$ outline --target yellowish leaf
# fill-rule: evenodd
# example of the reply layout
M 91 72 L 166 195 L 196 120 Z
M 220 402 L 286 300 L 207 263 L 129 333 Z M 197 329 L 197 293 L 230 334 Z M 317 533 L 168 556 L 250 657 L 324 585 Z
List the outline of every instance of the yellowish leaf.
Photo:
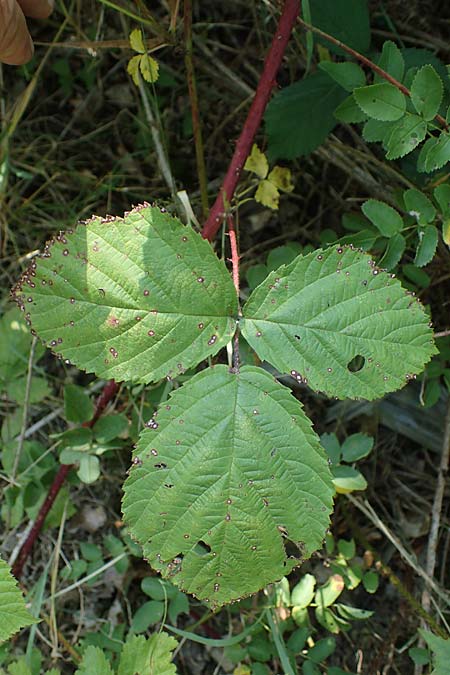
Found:
M 132 57 L 128 63 L 127 67 L 127 71 L 131 76 L 137 87 L 139 84 L 139 67 L 141 59 L 141 55 L 137 55 Z
M 449 218 L 445 220 L 444 221 L 442 225 L 442 231 L 443 239 L 446 245 L 450 247 L 450 218 Z
M 146 51 L 143 41 L 142 31 L 139 29 L 134 29 L 130 34 L 129 39 L 130 45 L 132 49 L 140 54 L 144 54 Z
M 268 176 L 268 180 L 280 190 L 286 192 L 293 192 L 294 186 L 291 176 L 291 171 L 287 168 L 275 166 L 271 171 Z
M 246 665 L 239 665 L 234 669 L 233 674 L 234 675 L 251 675 L 251 669 Z
M 273 183 L 268 180 L 262 180 L 259 184 L 257 190 L 255 194 L 255 200 L 263 205 L 272 209 L 277 210 L 279 203 L 279 192 L 277 187 Z
M 254 173 L 261 179 L 266 178 L 268 171 L 268 161 L 264 153 L 260 150 L 256 144 L 253 144 L 252 150 L 245 163 L 244 168 L 246 170 Z
M 153 83 L 157 81 L 159 74 L 159 65 L 157 61 L 151 57 L 146 54 L 141 56 L 140 65 L 140 70 L 144 80 L 150 83 Z

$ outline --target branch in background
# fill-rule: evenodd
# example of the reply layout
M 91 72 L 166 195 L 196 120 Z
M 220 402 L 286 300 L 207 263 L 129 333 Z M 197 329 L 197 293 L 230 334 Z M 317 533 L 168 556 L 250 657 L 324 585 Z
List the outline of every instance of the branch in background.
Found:
M 411 93 L 409 89 L 372 61 L 336 38 L 314 26 L 305 22 L 300 18 L 298 18 L 298 23 L 307 30 L 319 35 L 333 44 L 339 47 L 344 51 L 368 67 L 384 79 L 401 91 L 405 96 L 410 97 Z M 444 129 L 448 130 L 448 125 L 446 120 L 439 114 L 434 117 Z
M 438 538 L 446 479 L 448 474 L 450 454 L 450 400 L 447 409 L 444 432 L 444 436 L 440 463 L 438 471 L 437 482 L 432 509 L 430 530 L 427 549 L 426 566 L 426 571 L 429 577 L 433 578 L 436 564 L 436 554 L 438 542 Z M 422 594 L 421 600 L 423 609 L 427 612 L 430 612 L 431 598 L 429 589 L 425 588 Z
M 23 572 L 23 567 L 42 528 L 46 518 L 56 499 L 63 485 L 68 474 L 75 465 L 71 464 L 69 465 L 61 465 L 56 475 L 44 501 L 40 509 L 36 519 L 23 544 L 20 550 L 17 558 L 12 568 L 12 573 L 18 580 Z M 114 380 L 110 380 L 105 386 L 102 393 L 98 399 L 93 417 L 90 421 L 84 424 L 85 427 L 92 428 L 103 413 L 108 404 L 114 397 L 120 387 Z
M 196 158 L 197 172 L 199 183 L 203 215 L 204 220 L 207 217 L 209 208 L 205 159 L 197 92 L 195 73 L 192 53 L 193 49 L 192 44 L 192 4 L 191 0 L 184 0 L 184 26 L 185 48 L 185 63 L 190 102 Z
M 264 66 L 253 101 L 237 143 L 236 147 L 221 188 L 215 202 L 203 227 L 202 236 L 211 242 L 219 229 L 226 214 L 226 205 L 230 204 L 239 181 L 241 172 L 253 144 L 254 139 L 275 84 L 275 79 L 280 66 L 294 25 L 300 10 L 299 0 L 286 0 L 273 40 L 265 61 Z

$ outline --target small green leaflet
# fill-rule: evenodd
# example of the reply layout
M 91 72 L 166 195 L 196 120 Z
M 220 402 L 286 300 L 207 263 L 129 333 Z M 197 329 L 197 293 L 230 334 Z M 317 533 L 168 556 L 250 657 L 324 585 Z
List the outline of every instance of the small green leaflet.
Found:
M 443 94 L 443 84 L 434 67 L 428 64 L 418 70 L 411 85 L 411 99 L 416 110 L 425 120 L 430 121 L 434 118 L 439 111 Z
M 365 86 L 366 78 L 365 73 L 358 64 L 351 62 L 336 63 L 331 61 L 323 61 L 319 64 L 319 68 L 325 72 L 335 81 L 347 91 L 351 92 L 357 87 Z
M 443 130 L 438 137 L 432 137 L 427 140 L 423 146 L 419 155 L 417 167 L 419 172 L 431 172 L 439 169 L 445 166 L 450 160 L 450 134 Z
M 375 226 L 383 236 L 391 237 L 400 232 L 401 232 L 404 226 L 403 220 L 398 212 L 390 206 L 376 199 L 368 199 L 362 206 L 362 210 L 364 214 Z
M 427 317 L 419 301 L 405 291 L 394 277 L 377 268 L 369 256 L 350 247 L 339 246 L 297 257 L 292 263 L 273 272 L 252 293 L 243 309 L 242 333 L 261 359 L 270 362 L 281 372 L 290 374 L 299 383 L 307 383 L 313 388 L 331 396 L 373 399 L 401 387 L 423 369 L 424 365 L 436 351 Z
M 237 308 L 236 293 L 230 276 L 223 262 L 219 260 L 208 243 L 191 229 L 161 210 L 148 206 L 135 208 L 123 218 L 95 218 L 73 231 L 62 233 L 51 242 L 22 278 L 16 290 L 17 301 L 25 308 L 25 316 L 39 336 L 56 352 L 80 368 L 104 377 L 145 383 L 167 377 L 175 377 L 225 346 L 235 332 Z
M 169 400 L 147 424 L 148 428 L 142 433 L 134 455 L 133 466 L 124 487 L 123 514 L 132 534 L 143 546 L 144 555 L 151 565 L 183 590 L 195 595 L 213 608 L 246 596 L 279 579 L 308 557 L 320 546 L 328 526 L 334 491 L 325 453 L 301 407 L 288 390 L 261 368 L 245 367 L 238 373 L 231 373 L 226 366 L 218 365 L 199 373 L 172 394 Z
M 401 52 L 394 42 L 390 41 L 386 41 L 383 45 L 381 55 L 378 64 L 379 67 L 397 80 L 402 82 L 405 69 L 405 63 Z M 386 82 L 381 76 L 374 72 L 374 83 Z
M 16 581 L 10 572 L 8 565 L 0 557 L 0 643 L 5 641 L 17 632 L 22 628 L 38 622 L 29 612 L 26 608 L 24 600 Z
M 431 675 L 447 675 L 450 656 L 450 639 L 444 639 L 428 631 L 422 629 L 418 629 L 420 634 L 427 644 L 433 655 L 432 659 L 433 661 L 433 670 Z
M 420 116 L 408 114 L 396 122 L 384 138 L 384 142 L 387 149 L 386 158 L 390 160 L 400 158 L 410 153 L 424 140 L 427 130 L 427 124 Z
M 380 83 L 355 89 L 353 93 L 357 103 L 360 107 L 368 116 L 381 121 L 394 121 L 399 119 L 404 115 L 406 108 L 406 100 L 404 94 L 397 89 L 394 85 L 387 83 Z

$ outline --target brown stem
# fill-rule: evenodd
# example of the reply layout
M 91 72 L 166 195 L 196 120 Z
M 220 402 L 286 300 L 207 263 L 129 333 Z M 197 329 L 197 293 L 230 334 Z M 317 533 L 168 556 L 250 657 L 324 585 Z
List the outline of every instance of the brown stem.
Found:
M 298 18 L 298 23 L 304 27 L 305 29 L 313 32 L 329 41 L 370 68 L 381 77 L 396 87 L 405 95 L 410 97 L 411 93 L 409 89 L 376 64 L 366 57 L 331 35 L 310 24 L 306 23 L 300 18 Z M 444 129 L 448 130 L 448 125 L 446 120 L 439 114 L 434 117 Z
M 245 162 L 251 150 L 255 135 L 259 127 L 273 88 L 276 84 L 275 79 L 280 66 L 294 25 L 300 10 L 299 0 L 286 0 L 271 46 L 267 55 L 254 98 L 243 127 L 221 188 L 215 202 L 203 227 L 202 236 L 212 242 L 226 214 L 226 206 L 231 203 Z
M 61 465 L 56 475 L 31 529 L 19 552 L 18 556 L 12 568 L 12 572 L 18 580 L 23 572 L 23 567 L 42 528 L 46 518 L 56 499 L 62 487 L 69 472 L 74 467 L 73 463 L 68 465 Z M 94 414 L 91 420 L 82 426 L 92 428 L 96 422 L 103 413 L 107 405 L 113 398 L 119 389 L 119 385 L 114 380 L 110 380 L 105 386 L 102 393 L 98 399 Z
M 207 186 L 207 181 L 205 160 L 200 117 L 194 66 L 192 53 L 193 49 L 192 44 L 192 4 L 191 0 L 184 0 L 184 26 L 185 48 L 185 64 L 187 75 L 187 81 L 189 93 L 196 157 L 197 171 L 199 182 L 203 214 L 203 218 L 207 217 L 209 208 Z

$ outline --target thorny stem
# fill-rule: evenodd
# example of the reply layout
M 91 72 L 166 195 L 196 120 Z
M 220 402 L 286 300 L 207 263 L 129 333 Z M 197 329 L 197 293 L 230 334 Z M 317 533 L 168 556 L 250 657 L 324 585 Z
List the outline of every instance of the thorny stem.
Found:
M 310 24 L 307 23 L 300 18 L 298 18 L 298 23 L 306 29 L 319 35 L 340 48 L 370 68 L 381 77 L 393 85 L 398 89 L 406 96 L 410 97 L 411 93 L 408 88 L 372 61 L 363 55 L 331 35 Z M 448 130 L 448 125 L 446 120 L 439 114 L 434 117 L 444 129 Z
M 185 64 L 187 75 L 187 81 L 189 93 L 196 156 L 197 172 L 199 181 L 203 218 L 207 218 L 209 208 L 205 159 L 197 92 L 196 82 L 193 58 L 192 54 L 193 50 L 192 41 L 192 4 L 191 0 L 184 0 L 184 25 L 185 47 Z
M 71 464 L 69 465 L 61 465 L 49 489 L 46 497 L 41 507 L 34 523 L 25 541 L 20 550 L 17 558 L 12 568 L 12 572 L 18 580 L 21 576 L 25 562 L 30 554 L 35 541 L 41 530 L 48 514 L 63 485 L 68 474 L 75 465 Z M 111 379 L 105 386 L 102 393 L 98 399 L 94 414 L 91 420 L 83 425 L 91 429 L 103 413 L 108 404 L 115 397 L 120 385 Z
M 211 242 L 219 229 L 226 214 L 225 204 L 231 204 L 245 161 L 250 153 L 253 142 L 272 92 L 273 88 L 276 84 L 275 79 L 280 66 L 294 25 L 300 10 L 300 0 L 286 0 L 271 46 L 267 55 L 254 98 L 243 127 L 221 188 L 215 202 L 203 227 L 202 236 Z

